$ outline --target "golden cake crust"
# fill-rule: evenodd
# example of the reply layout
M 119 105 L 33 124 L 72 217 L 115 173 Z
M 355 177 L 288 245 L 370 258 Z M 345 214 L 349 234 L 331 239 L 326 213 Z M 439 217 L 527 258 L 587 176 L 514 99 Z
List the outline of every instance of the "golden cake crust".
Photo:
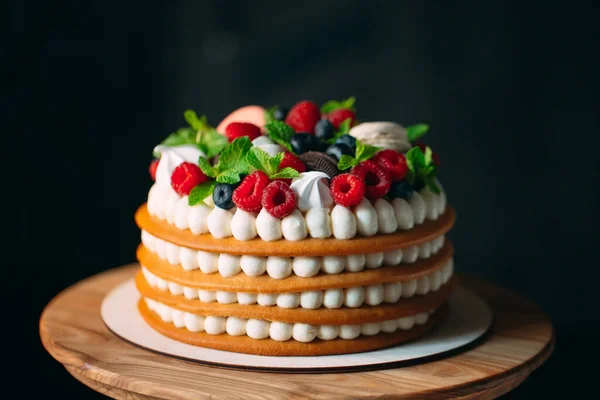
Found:
M 194 235 L 189 229 L 182 230 L 149 214 L 147 208 L 147 204 L 142 204 L 135 213 L 135 220 L 139 228 L 161 239 L 184 247 L 216 253 L 237 254 L 263 256 L 313 256 L 363 254 L 377 252 L 381 252 L 408 247 L 429 241 L 448 232 L 452 227 L 456 218 L 455 210 L 448 206 L 444 214 L 434 221 L 427 221 L 408 230 L 389 234 L 380 234 L 370 237 L 359 236 L 346 240 L 331 238 L 324 239 L 308 238 L 297 241 L 280 240 L 269 242 L 257 238 L 246 241 L 240 241 L 232 237 L 222 239 L 218 239 L 209 234 Z
M 162 321 L 157 314 L 149 310 L 143 299 L 138 302 L 138 309 L 144 319 L 152 328 L 165 336 L 175 340 L 196 346 L 240 353 L 270 356 L 311 356 L 356 353 L 379 349 L 406 342 L 422 336 L 443 322 L 448 314 L 448 306 L 445 305 L 430 316 L 429 320 L 423 325 L 418 325 L 408 330 L 401 330 L 391 333 L 382 333 L 372 336 L 363 336 L 350 340 L 341 339 L 325 340 L 316 339 L 308 344 L 292 340 L 281 342 L 270 339 L 255 340 L 247 336 L 231 336 L 226 334 L 216 335 L 210 335 L 204 332 L 198 333 L 191 332 L 183 328 L 177 328 L 173 324 Z

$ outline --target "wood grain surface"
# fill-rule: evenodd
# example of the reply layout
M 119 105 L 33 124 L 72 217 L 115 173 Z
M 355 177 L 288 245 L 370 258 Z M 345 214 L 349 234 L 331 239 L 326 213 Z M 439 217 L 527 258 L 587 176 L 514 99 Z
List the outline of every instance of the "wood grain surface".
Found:
M 476 280 L 460 277 L 461 283 L 482 296 L 494 310 L 496 320 L 491 333 L 474 347 L 452 356 L 406 367 L 375 371 L 316 374 L 291 374 L 254 372 L 215 368 L 160 355 L 137 347 L 118 338 L 105 327 L 100 316 L 100 305 L 105 294 L 118 284 L 132 277 L 138 268 L 137 263 L 88 278 L 63 291 L 48 304 L 40 319 L 40 334 L 43 345 L 76 379 L 95 390 L 116 399 L 292 399 L 309 398 L 331 399 L 414 398 L 432 399 L 451 398 L 496 398 L 517 386 L 549 357 L 554 347 L 554 330 L 548 319 L 535 304 L 512 292 Z

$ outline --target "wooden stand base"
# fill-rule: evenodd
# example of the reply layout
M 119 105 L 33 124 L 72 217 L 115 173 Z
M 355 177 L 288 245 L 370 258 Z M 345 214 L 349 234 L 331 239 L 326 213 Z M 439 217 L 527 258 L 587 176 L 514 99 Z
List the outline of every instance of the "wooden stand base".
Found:
M 107 329 L 100 316 L 100 305 L 104 297 L 113 287 L 134 275 L 139 265 L 133 264 L 88 278 L 63 291 L 47 305 L 40 319 L 40 336 L 47 351 L 79 381 L 99 392 L 117 399 L 129 399 L 274 398 L 411 398 L 444 399 L 449 397 L 472 398 L 494 398 L 508 392 L 521 383 L 551 355 L 555 343 L 554 330 L 548 319 L 536 305 L 513 292 L 461 276 L 461 283 L 485 299 L 494 310 L 495 324 L 490 334 L 472 349 L 447 358 L 401 368 L 376 371 L 320 374 L 289 374 L 267 373 L 222 369 L 197 364 L 157 354 L 137 347 L 118 338 Z

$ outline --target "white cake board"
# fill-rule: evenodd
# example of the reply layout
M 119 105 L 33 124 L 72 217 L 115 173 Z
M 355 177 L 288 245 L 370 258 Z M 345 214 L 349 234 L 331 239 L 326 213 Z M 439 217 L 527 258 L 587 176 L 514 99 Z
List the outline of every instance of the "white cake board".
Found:
M 441 357 L 450 352 L 456 352 L 480 338 L 488 331 L 493 321 L 492 311 L 484 301 L 473 293 L 461 287 L 456 289 L 449 301 L 449 314 L 446 321 L 423 337 L 407 343 L 384 349 L 355 354 L 303 357 L 283 357 L 261 356 L 229 352 L 198 347 L 179 342 L 162 335 L 154 330 L 144 321 L 137 308 L 137 304 L 140 296 L 132 279 L 121 284 L 108 293 L 101 306 L 101 315 L 108 328 L 117 335 L 134 344 L 159 353 L 205 364 L 238 369 L 253 369 L 265 371 L 290 372 L 319 372 L 335 370 L 369 370 L 396 367 Z

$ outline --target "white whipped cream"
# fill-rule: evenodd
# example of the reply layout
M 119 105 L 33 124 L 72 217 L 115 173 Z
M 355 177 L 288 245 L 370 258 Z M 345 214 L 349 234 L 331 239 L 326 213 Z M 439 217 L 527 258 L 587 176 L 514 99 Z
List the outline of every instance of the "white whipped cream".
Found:
M 171 177 L 173 170 L 183 162 L 189 162 L 197 164 L 199 157 L 206 157 L 206 155 L 194 145 L 190 144 L 174 146 L 157 145 L 153 150 L 161 154 L 160 160 L 156 172 L 156 182 L 162 184 L 166 184 L 170 185 Z
M 286 151 L 286 149 L 272 141 L 269 137 L 265 136 L 260 136 L 252 141 L 253 146 L 257 147 L 266 152 L 273 158 L 277 153 Z
M 399 330 L 407 330 L 412 328 L 416 325 L 423 325 L 428 321 L 430 316 L 435 310 L 429 311 L 391 320 L 357 325 L 343 325 L 339 326 L 296 323 L 273 322 L 256 319 L 247 319 L 235 317 L 226 317 L 204 316 L 179 310 L 149 298 L 143 298 L 150 310 L 156 313 L 164 322 L 172 323 L 179 328 L 185 328 L 192 332 L 205 332 L 211 335 L 228 334 L 234 336 L 246 335 L 254 339 L 259 340 L 270 338 L 277 341 L 284 342 L 292 339 L 300 342 L 307 343 L 317 338 L 324 340 L 332 340 L 338 337 L 350 340 L 362 335 L 368 336 L 375 335 L 382 331 L 389 333 Z
M 168 222 L 183 230 L 189 229 L 196 235 L 214 231 L 219 238 L 233 236 L 238 240 L 250 240 L 258 236 L 265 241 L 280 240 L 283 236 L 287 240 L 300 240 L 306 237 L 321 238 L 333 237 L 348 239 L 357 235 L 372 236 L 378 233 L 389 233 L 399 230 L 408 230 L 425 221 L 438 219 L 446 210 L 447 200 L 445 193 L 436 194 L 425 188 L 419 192 L 415 191 L 409 201 L 398 198 L 391 201 L 382 198 L 373 203 L 366 199 L 350 209 L 337 205 L 331 209 L 329 190 L 322 191 L 327 185 L 313 174 L 311 186 L 313 190 L 306 189 L 301 192 L 310 194 L 298 196 L 305 199 L 303 208 L 310 207 L 303 213 L 298 209 L 282 220 L 273 217 L 263 209 L 257 216 L 235 209 L 213 212 L 214 207 L 209 196 L 203 203 L 193 206 L 187 205 L 187 196 L 180 197 L 170 186 L 156 183 L 151 187 L 148 197 L 148 212 L 152 215 Z
M 236 274 L 242 272 L 250 276 L 258 276 L 266 273 L 278 279 L 286 278 L 293 273 L 300 276 L 311 276 L 321 271 L 328 274 L 337 274 L 343 271 L 352 272 L 357 272 L 367 268 L 378 268 L 384 266 L 394 266 L 403 263 L 412 263 L 419 259 L 425 259 L 439 252 L 445 244 L 444 234 L 430 241 L 412 246 L 407 248 L 367 254 L 356 254 L 344 256 L 302 257 L 271 257 L 243 255 L 234 259 L 238 265 L 232 265 L 230 261 L 222 261 L 221 259 L 231 259 L 230 255 L 195 250 L 165 241 L 154 236 L 142 229 L 141 240 L 147 250 L 155 254 L 162 260 L 166 260 L 172 265 L 181 265 L 184 270 L 188 271 L 199 269 L 206 274 L 220 272 L 221 266 L 228 262 L 232 269 L 223 276 L 231 276 L 233 270 Z M 271 269 L 266 268 L 270 259 Z M 274 267 L 276 262 L 280 262 L 278 267 Z
M 303 212 L 305 212 L 312 208 L 328 208 L 333 205 L 333 201 L 327 181 L 329 177 L 326 173 L 318 171 L 302 172 L 299 177 L 294 178 L 290 187 L 298 195 L 298 209 Z
M 212 291 L 189 287 L 162 278 L 153 273 L 146 267 L 142 265 L 142 272 L 145 279 L 150 286 L 162 291 L 167 291 L 176 297 L 181 295 L 190 300 L 198 299 L 202 302 L 207 303 L 216 302 L 222 304 L 231 304 L 236 303 L 248 305 L 255 304 L 262 306 L 276 306 L 282 308 L 300 308 L 315 309 L 323 307 L 332 309 L 344 306 L 353 308 L 365 305 L 375 306 L 385 303 L 393 304 L 398 302 L 402 298 L 406 299 L 418 295 L 422 295 L 438 291 L 442 285 L 446 284 L 454 272 L 454 262 L 450 259 L 446 264 L 427 275 L 413 280 L 357 287 L 284 293 L 250 293 L 219 291 Z M 290 267 L 288 264 L 282 267 Z

